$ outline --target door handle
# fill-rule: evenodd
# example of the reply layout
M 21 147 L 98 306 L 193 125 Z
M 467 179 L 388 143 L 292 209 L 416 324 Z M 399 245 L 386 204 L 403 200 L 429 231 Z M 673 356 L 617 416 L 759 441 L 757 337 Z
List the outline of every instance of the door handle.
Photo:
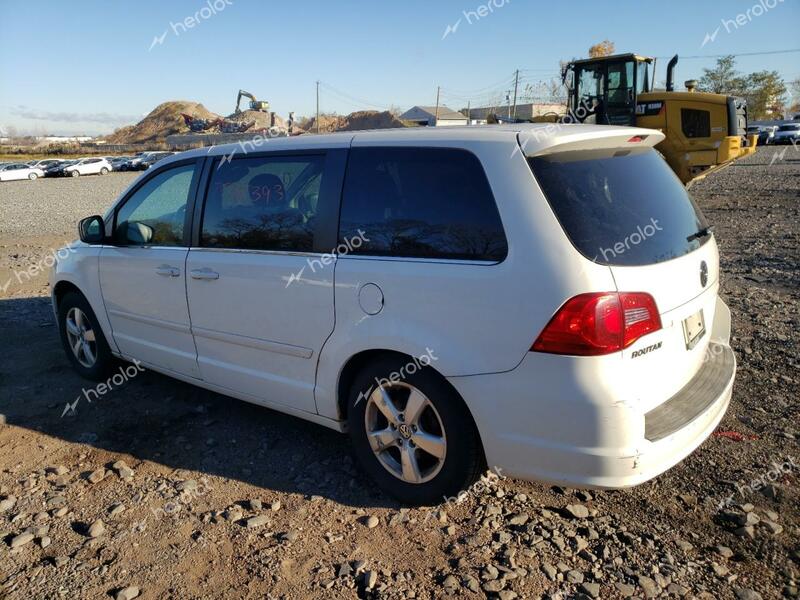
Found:
M 197 269 L 191 271 L 191 278 L 198 280 L 215 280 L 219 279 L 219 273 L 207 268 Z
M 161 276 L 173 277 L 177 277 L 180 275 L 180 271 L 178 268 L 172 267 L 168 265 L 162 265 L 156 268 L 156 273 Z

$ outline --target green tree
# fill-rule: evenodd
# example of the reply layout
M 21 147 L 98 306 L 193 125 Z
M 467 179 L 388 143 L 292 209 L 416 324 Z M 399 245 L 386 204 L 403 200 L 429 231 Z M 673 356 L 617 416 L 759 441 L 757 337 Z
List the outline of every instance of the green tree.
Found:
M 703 68 L 703 74 L 698 83 L 698 87 L 699 91 L 715 93 L 736 95 L 740 94 L 744 87 L 744 80 L 735 68 L 735 58 L 732 54 L 718 59 L 715 67 L 711 69 Z
M 743 97 L 748 103 L 748 117 L 753 120 L 780 117 L 787 90 L 785 83 L 776 71 L 761 71 L 742 76 L 735 68 L 735 57 L 731 55 L 718 59 L 715 68 L 703 68 L 703 75 L 700 79 L 698 87 L 700 91 Z
M 780 118 L 782 116 L 785 97 L 787 92 L 787 87 L 777 71 L 760 71 L 748 75 L 745 81 L 745 88 L 742 95 L 747 100 L 748 110 L 748 117 L 755 120 Z

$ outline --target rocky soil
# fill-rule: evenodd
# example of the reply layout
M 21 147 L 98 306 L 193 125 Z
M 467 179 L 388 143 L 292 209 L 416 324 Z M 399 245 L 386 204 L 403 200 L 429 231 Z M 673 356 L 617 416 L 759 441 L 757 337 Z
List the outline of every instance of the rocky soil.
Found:
M 407 509 L 378 492 L 353 464 L 345 437 L 297 419 L 201 390 L 131 366 L 103 393 L 74 375 L 62 353 L 47 298 L 46 275 L 0 291 L 0 329 L 4 343 L 0 374 L 0 597 L 16 598 L 487 598 L 733 598 L 745 600 L 797 597 L 800 578 L 799 407 L 800 151 L 768 148 L 694 185 L 691 191 L 715 228 L 723 269 L 722 293 L 734 313 L 733 345 L 740 363 L 732 404 L 718 431 L 683 463 L 653 481 L 630 490 L 607 492 L 566 489 L 513 480 L 491 471 L 471 488 L 435 507 Z M 44 193 L 45 182 L 22 182 L 33 203 L 42 202 L 60 216 L 31 223 L 26 202 L 9 212 L 8 205 L 22 187 L 0 186 L 0 265 L 0 285 L 26 262 L 39 262 L 80 215 L 98 212 L 114 197 L 104 188 L 78 195 Z

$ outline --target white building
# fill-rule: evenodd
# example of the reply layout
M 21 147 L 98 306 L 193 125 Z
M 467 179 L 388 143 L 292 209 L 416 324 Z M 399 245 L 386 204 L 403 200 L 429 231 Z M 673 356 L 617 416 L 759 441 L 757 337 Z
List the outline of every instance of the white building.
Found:
M 415 106 L 399 116 L 399 119 L 416 123 L 422 126 L 436 126 L 467 125 L 467 118 L 462 114 L 453 110 L 446 106 L 440 105 L 438 108 L 434 106 Z

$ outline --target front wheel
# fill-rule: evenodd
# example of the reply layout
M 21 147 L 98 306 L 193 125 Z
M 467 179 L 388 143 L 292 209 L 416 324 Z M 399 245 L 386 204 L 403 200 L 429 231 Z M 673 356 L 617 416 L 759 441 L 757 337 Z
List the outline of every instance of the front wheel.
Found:
M 484 463 L 479 436 L 468 410 L 459 396 L 431 367 L 397 357 L 386 357 L 369 365 L 358 375 L 350 392 L 348 418 L 349 430 L 356 457 L 362 467 L 384 491 L 408 505 L 438 504 L 468 488 L 478 476 Z
M 109 173 L 109 171 L 107 168 L 103 167 L 102 169 L 101 167 L 100 173 L 101 175 L 105 175 Z
M 28 177 L 31 180 L 36 180 L 38 176 L 36 173 L 30 173 Z
M 70 172 L 70 176 L 75 177 L 79 177 L 80 175 L 80 173 L 76 170 L 74 170 Z
M 58 313 L 59 329 L 63 347 L 72 366 L 82 377 L 96 381 L 102 381 L 113 365 L 114 358 L 96 317 L 89 303 L 84 296 L 76 292 L 68 292 L 58 305 Z

